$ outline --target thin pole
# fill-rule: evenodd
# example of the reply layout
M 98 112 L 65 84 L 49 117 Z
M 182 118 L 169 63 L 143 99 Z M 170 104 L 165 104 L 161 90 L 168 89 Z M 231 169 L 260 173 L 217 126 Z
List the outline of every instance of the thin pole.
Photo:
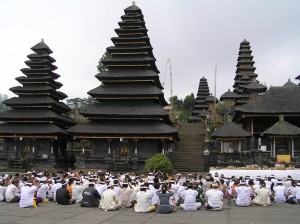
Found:
M 217 80 L 216 82 L 217 78 L 217 59 L 216 62 L 215 69 L 214 84 L 214 98 L 215 96 L 214 103 L 214 107 L 216 107 L 216 90 Z
M 171 112 L 170 110 L 172 116 L 172 114 L 174 104 L 173 93 L 173 89 L 172 78 L 172 74 L 171 61 L 172 60 L 168 59 L 170 71 L 170 80 L 171 94 Z

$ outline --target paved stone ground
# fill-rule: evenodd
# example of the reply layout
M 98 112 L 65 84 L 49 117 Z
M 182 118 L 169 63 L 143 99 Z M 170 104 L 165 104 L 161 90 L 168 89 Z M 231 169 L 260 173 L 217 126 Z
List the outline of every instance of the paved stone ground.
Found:
M 188 212 L 181 210 L 178 207 L 177 211 L 170 214 L 147 213 L 145 214 L 135 213 L 130 209 L 123 209 L 116 211 L 108 211 L 106 212 L 98 208 L 82 208 L 79 204 L 67 206 L 57 205 L 52 202 L 46 204 L 42 204 L 37 208 L 31 209 L 27 208 L 22 209 L 18 207 L 18 204 L 9 204 L 4 202 L 0 202 L 0 224 L 8 223 L 15 224 L 50 224 L 54 223 L 63 224 L 143 224 L 167 224 L 171 223 L 178 224 L 184 223 L 219 224 L 278 224 L 300 224 L 300 205 L 278 204 L 273 204 L 269 207 L 251 206 L 247 208 L 232 206 L 231 209 L 225 208 L 221 211 L 208 211 L 204 209 L 194 212 Z

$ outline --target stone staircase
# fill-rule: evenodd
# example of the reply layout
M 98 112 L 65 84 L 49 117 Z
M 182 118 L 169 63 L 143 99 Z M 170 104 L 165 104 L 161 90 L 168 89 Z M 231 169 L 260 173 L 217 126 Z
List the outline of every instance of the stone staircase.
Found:
M 206 129 L 204 122 L 200 122 L 198 123 L 183 123 L 179 124 L 178 130 L 179 136 L 182 139 L 177 143 L 176 148 L 173 152 L 173 159 L 174 169 L 179 172 L 203 172 L 205 167 L 204 154 L 204 143 L 205 139 Z

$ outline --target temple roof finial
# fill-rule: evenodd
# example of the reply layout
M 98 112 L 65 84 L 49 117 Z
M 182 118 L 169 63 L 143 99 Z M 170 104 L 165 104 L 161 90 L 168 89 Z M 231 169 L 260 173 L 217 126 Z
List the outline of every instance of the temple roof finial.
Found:
M 44 42 L 44 39 L 42 37 L 41 42 Z
M 284 121 L 284 115 L 280 115 L 279 117 L 279 121 L 282 121 L 280 122 Z
M 132 5 L 136 5 L 136 2 L 134 1 L 132 1 Z

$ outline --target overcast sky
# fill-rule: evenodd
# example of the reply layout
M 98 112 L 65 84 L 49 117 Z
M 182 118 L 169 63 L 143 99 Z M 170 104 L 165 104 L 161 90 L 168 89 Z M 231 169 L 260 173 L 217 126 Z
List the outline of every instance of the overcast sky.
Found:
M 217 63 L 217 98 L 233 86 L 234 81 L 239 45 L 244 38 L 250 42 L 259 81 L 269 86 L 281 86 L 290 79 L 297 84 L 296 76 L 300 75 L 300 0 L 137 0 L 136 5 L 142 9 L 154 55 L 157 60 L 157 66 L 160 71 L 159 77 L 165 88 L 164 91 L 166 100 L 170 97 L 170 78 L 169 71 L 165 72 L 167 60 L 171 59 L 173 75 L 173 94 L 182 98 L 191 93 L 197 94 L 200 77 L 205 76 L 208 80 L 210 91 L 214 92 L 214 70 Z M 0 0 L 0 93 L 13 96 L 9 88 L 20 85 L 14 78 L 22 75 L 19 69 L 27 67 L 24 63 L 27 55 L 32 53 L 30 48 L 39 42 L 43 38 L 45 42 L 53 51 L 52 57 L 56 59 L 57 73 L 62 76 L 57 80 L 63 84 L 61 91 L 67 94 L 69 98 L 86 97 L 89 90 L 97 87 L 100 83 L 95 77 L 97 63 L 107 47 L 112 45 L 110 38 L 117 36 L 114 31 L 124 13 L 124 9 L 132 4 L 129 0 Z

